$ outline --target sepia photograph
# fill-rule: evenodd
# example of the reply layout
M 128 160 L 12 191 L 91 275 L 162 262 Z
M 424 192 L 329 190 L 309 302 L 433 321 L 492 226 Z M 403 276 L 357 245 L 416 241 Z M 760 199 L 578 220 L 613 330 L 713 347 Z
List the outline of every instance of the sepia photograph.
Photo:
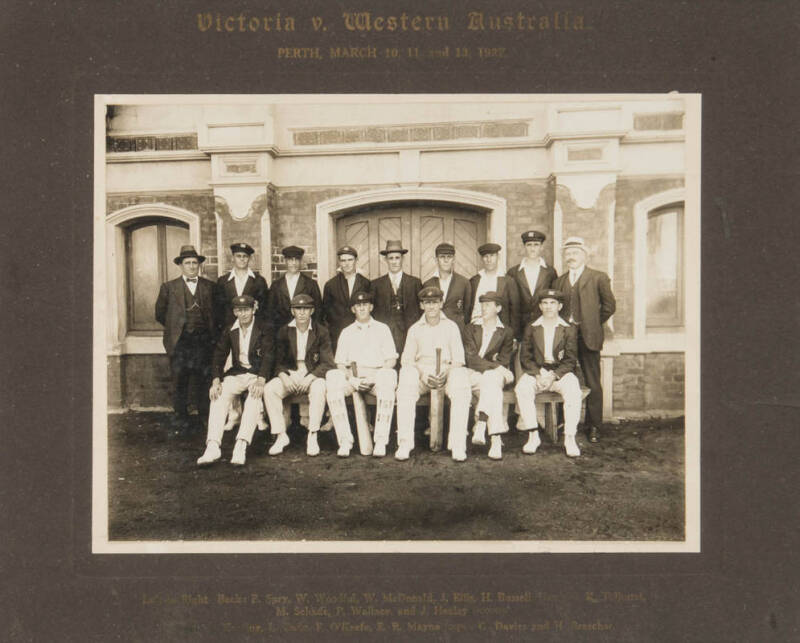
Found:
M 700 94 L 95 95 L 94 355 L 92 552 L 96 553 L 419 552 L 696 552 L 700 550 Z

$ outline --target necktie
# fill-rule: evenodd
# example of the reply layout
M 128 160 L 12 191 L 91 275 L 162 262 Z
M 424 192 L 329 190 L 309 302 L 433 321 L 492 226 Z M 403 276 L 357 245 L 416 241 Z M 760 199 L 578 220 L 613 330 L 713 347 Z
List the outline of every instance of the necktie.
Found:
M 198 279 L 196 277 L 194 278 L 186 278 L 187 282 L 192 283 L 197 283 Z

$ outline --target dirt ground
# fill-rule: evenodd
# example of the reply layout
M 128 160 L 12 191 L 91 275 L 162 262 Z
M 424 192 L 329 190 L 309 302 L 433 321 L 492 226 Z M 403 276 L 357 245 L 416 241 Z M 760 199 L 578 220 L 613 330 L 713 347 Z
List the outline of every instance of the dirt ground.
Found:
M 348 459 L 337 458 L 334 432 L 320 433 L 321 454 L 314 458 L 305 455 L 305 430 L 299 427 L 290 430 L 292 445 L 279 457 L 266 455 L 271 439 L 268 433 L 257 432 L 244 467 L 229 465 L 235 431 L 225 433 L 222 461 L 200 469 L 195 462 L 204 449 L 205 429 L 197 423 L 187 430 L 173 429 L 167 413 L 131 413 L 109 416 L 109 535 L 111 540 L 450 540 L 682 540 L 684 536 L 684 442 L 683 419 L 639 421 L 603 426 L 600 443 L 592 444 L 578 431 L 582 457 L 570 459 L 543 434 L 543 444 L 534 456 L 520 452 L 526 435 L 513 430 L 505 437 L 503 461 L 488 460 L 486 447 L 469 446 L 467 462 L 455 463 L 447 451 L 432 453 L 420 431 L 410 461 L 398 462 L 393 459 L 393 442 L 386 458 L 361 457 L 356 448 Z

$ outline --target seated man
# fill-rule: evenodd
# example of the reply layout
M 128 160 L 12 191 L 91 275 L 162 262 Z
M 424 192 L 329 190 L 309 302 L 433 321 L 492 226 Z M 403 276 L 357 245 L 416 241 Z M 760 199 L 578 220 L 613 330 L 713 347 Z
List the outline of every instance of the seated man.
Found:
M 465 367 L 464 350 L 458 325 L 442 315 L 443 293 L 439 288 L 428 286 L 419 291 L 419 299 L 424 315 L 410 327 L 402 355 L 397 398 L 398 447 L 395 458 L 399 460 L 407 460 L 414 447 L 414 428 L 417 402 L 421 394 L 434 390 L 444 389 L 450 400 L 450 425 L 448 444 L 454 460 L 460 462 L 466 460 L 467 423 L 471 396 L 469 380 Z
M 231 304 L 236 321 L 221 336 L 215 349 L 212 361 L 212 384 L 209 392 L 210 404 L 205 453 L 196 461 L 200 465 L 211 464 L 221 458 L 220 446 L 224 430 L 226 415 L 233 399 L 248 390 L 231 462 L 236 465 L 244 465 L 247 445 L 251 442 L 261 411 L 265 378 L 258 375 L 268 365 L 271 343 L 266 321 L 254 319 L 255 299 L 248 295 L 233 297 Z M 230 353 L 232 365 L 223 375 L 223 369 Z
M 508 430 L 503 413 L 503 387 L 514 381 L 514 375 L 508 368 L 513 350 L 514 330 L 503 325 L 498 316 L 502 306 L 502 299 L 494 290 L 479 296 L 483 325 L 469 324 L 464 332 L 466 365 L 469 370 L 472 391 L 480 393 L 476 410 L 478 418 L 474 428 L 472 440 L 473 444 L 485 445 L 487 421 L 491 443 L 488 457 L 497 460 L 502 459 L 502 445 L 501 434 Z
M 352 395 L 362 456 L 369 455 L 371 442 L 366 407 L 362 394 L 374 391 L 377 401 L 373 456 L 381 457 L 385 455 L 394 407 L 397 374 L 394 368 L 398 357 L 391 332 L 387 325 L 372 318 L 371 313 L 373 308 L 371 292 L 360 291 L 353 294 L 351 301 L 351 309 L 355 316 L 355 321 L 346 327 L 340 334 L 335 356 L 337 368 L 326 372 L 327 399 L 339 446 L 338 456 L 348 457 L 354 441 L 345 404 L 345 395 Z
M 577 361 L 577 330 L 558 315 L 563 303 L 563 296 L 560 291 L 550 289 L 539 292 L 538 301 L 542 316 L 526 326 L 520 348 L 520 364 L 523 372 L 515 388 L 517 404 L 525 430 L 531 432 L 523 449 L 523 453 L 534 454 L 541 442 L 538 430 L 535 397 L 538 392 L 551 391 L 560 393 L 564 400 L 564 444 L 567 456 L 576 458 L 580 453 L 575 437 L 581 410 L 582 396 L 579 382 L 574 373 Z
M 279 455 L 289 443 L 283 411 L 283 399 L 293 394 L 307 394 L 309 401 L 309 418 L 307 452 L 308 456 L 317 456 L 319 452 L 317 436 L 325 406 L 325 374 L 335 366 L 331 349 L 330 338 L 326 326 L 310 322 L 314 311 L 314 299 L 310 295 L 303 293 L 294 296 L 290 303 L 293 320 L 279 329 L 275 341 L 275 377 L 269 381 L 264 389 L 264 397 L 272 433 L 277 436 L 269 451 L 270 455 Z

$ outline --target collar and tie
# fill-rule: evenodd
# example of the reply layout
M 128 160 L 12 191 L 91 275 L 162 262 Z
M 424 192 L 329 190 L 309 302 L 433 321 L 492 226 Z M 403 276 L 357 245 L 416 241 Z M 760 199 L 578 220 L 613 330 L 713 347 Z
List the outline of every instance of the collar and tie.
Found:
M 188 278 L 187 276 L 186 281 L 189 283 L 196 283 L 198 282 L 198 278 L 196 277 L 192 278 Z

